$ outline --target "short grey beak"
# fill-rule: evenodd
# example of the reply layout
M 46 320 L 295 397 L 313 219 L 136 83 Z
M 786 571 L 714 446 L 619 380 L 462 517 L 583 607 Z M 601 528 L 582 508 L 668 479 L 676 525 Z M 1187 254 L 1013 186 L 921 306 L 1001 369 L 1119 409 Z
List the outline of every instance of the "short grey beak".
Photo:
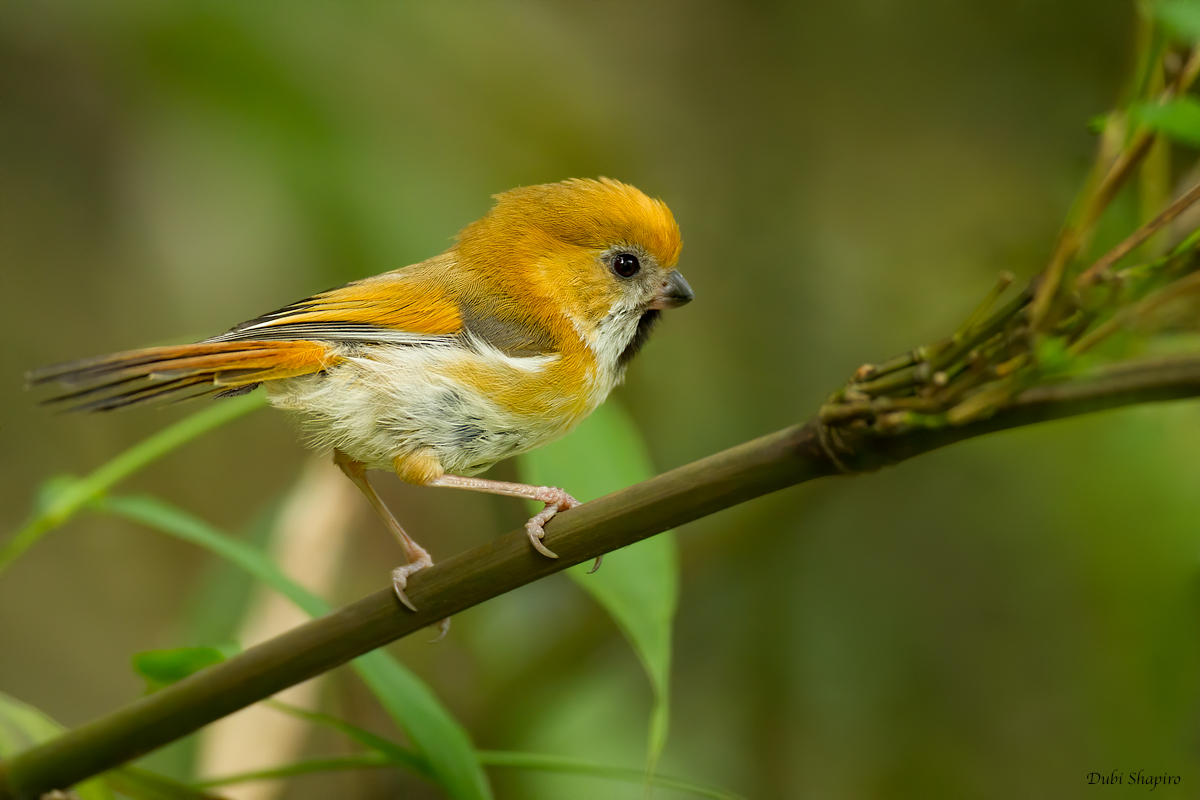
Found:
M 653 309 L 665 309 L 679 307 L 691 301 L 694 297 L 694 293 L 689 284 L 677 270 L 671 270 L 667 274 L 662 286 L 650 306 Z

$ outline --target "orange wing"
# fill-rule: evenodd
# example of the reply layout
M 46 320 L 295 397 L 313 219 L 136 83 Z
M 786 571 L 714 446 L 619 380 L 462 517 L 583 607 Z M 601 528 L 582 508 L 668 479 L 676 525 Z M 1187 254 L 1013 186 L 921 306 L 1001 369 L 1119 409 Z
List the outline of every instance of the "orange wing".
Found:
M 32 384 L 58 383 L 66 392 L 46 402 L 68 402 L 70 410 L 106 410 L 162 398 L 183 399 L 213 393 L 223 396 L 246 393 L 264 382 L 322 371 L 340 360 L 338 344 L 410 344 L 448 342 L 462 329 L 461 312 L 439 278 L 449 264 L 443 256 L 415 266 L 340 286 L 237 326 L 226 333 L 196 344 L 143 349 L 67 363 L 33 371 L 28 377 Z
M 207 342 L 306 339 L 335 342 L 388 343 L 414 343 L 456 335 L 463 325 L 458 305 L 434 273 L 441 259 L 433 259 L 418 265 L 354 282 L 329 290 L 239 325 L 224 334 L 210 338 Z

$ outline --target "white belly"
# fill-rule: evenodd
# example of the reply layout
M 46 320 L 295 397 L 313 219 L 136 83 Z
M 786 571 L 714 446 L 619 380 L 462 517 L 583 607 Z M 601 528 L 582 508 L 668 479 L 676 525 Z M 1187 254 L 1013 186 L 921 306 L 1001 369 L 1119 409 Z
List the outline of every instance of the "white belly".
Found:
M 517 381 L 534 376 L 558 357 L 511 358 L 495 352 L 479 354 L 454 345 L 378 346 L 344 359 L 322 373 L 269 382 L 267 386 L 273 406 L 300 413 L 315 447 L 336 448 L 371 468 L 393 470 L 395 458 L 425 451 L 435 455 L 447 474 L 475 475 L 503 458 L 527 451 L 567 433 L 578 419 L 549 419 L 502 407 L 482 393 L 446 378 L 448 366 L 461 370 L 464 362 L 483 371 L 510 370 L 505 378 Z

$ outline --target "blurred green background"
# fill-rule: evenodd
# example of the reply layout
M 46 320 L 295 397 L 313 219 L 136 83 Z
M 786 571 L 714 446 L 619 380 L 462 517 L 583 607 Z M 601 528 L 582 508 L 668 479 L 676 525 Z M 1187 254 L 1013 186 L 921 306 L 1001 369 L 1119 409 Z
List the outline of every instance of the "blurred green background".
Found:
M 1124 0 L 850 0 L 840 3 L 698 2 L 423 2 L 405 3 L 0 3 L 0 473 L 0 537 L 19 526 L 45 478 L 85 472 L 192 409 L 176 407 L 89 417 L 53 416 L 23 390 L 23 372 L 40 364 L 157 343 L 198 339 L 327 287 L 431 257 L 490 206 L 489 195 L 517 185 L 604 174 L 630 182 L 671 205 L 686 239 L 681 266 L 698 299 L 667 318 L 616 394 L 638 422 L 658 468 L 667 469 L 805 418 L 861 363 L 886 358 L 950 332 L 1006 268 L 1024 279 L 1040 269 L 1095 147 L 1084 124 L 1114 104 L 1131 61 L 1135 10 Z M 1122 411 L 978 439 L 872 475 L 793 488 L 681 529 L 683 575 L 673 677 L 673 726 L 661 769 L 758 798 L 1074 798 L 1133 791 L 1086 785 L 1089 771 L 1181 774 L 1175 797 L 1200 793 L 1197 666 L 1200 408 L 1187 403 Z M 130 701 L 143 690 L 128 661 L 134 651 L 185 645 L 214 564 L 192 548 L 117 519 L 84 516 L 50 535 L 0 577 L 0 688 L 73 726 Z M 560 575 L 461 615 L 438 647 L 414 637 L 392 650 L 430 682 L 480 746 L 582 755 L 639 767 L 651 694 L 635 656 L 595 604 Z M 122 488 L 156 493 L 230 530 L 244 531 L 294 483 L 308 456 L 284 416 L 263 411 L 181 449 Z M 416 537 L 441 559 L 519 525 L 525 508 L 507 499 L 413 489 L 381 477 L 381 490 Z M 358 515 L 333 600 L 344 603 L 380 586 L 399 554 L 367 512 Z M 389 771 L 296 780 L 286 797 L 437 797 L 416 779 Z M 641 788 L 495 772 L 498 797 L 641 797 Z M 388 724 L 353 676 L 342 670 L 325 689 L 329 706 L 369 727 Z

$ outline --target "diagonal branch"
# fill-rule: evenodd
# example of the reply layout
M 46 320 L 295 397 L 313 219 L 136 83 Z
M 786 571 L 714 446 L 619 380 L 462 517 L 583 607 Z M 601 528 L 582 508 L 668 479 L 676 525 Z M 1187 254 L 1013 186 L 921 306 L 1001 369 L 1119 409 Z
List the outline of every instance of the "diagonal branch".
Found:
M 840 473 L 852 474 L 899 462 L 958 441 L 1001 430 L 1133 404 L 1200 396 L 1200 355 L 1125 364 L 1025 390 L 991 416 L 957 426 L 913 427 L 895 435 L 861 434 L 845 428 L 829 428 L 817 418 L 718 453 L 559 515 L 547 529 L 547 544 L 561 556 L 555 561 L 533 553 L 523 530 L 513 532 L 414 574 L 408 592 L 419 612 L 402 609 L 389 587 L 308 623 L 101 718 L 0 763 L 0 800 L 25 800 L 100 773 L 186 735 L 215 720 L 463 610 L 562 569 L 781 488 Z
M 1146 223 L 1078 276 L 1075 283 L 1082 288 L 1089 286 L 1104 278 L 1115 264 L 1150 238 L 1198 201 L 1200 201 L 1200 184 L 1197 184 L 1177 199 L 1166 209 L 1153 219 Z

